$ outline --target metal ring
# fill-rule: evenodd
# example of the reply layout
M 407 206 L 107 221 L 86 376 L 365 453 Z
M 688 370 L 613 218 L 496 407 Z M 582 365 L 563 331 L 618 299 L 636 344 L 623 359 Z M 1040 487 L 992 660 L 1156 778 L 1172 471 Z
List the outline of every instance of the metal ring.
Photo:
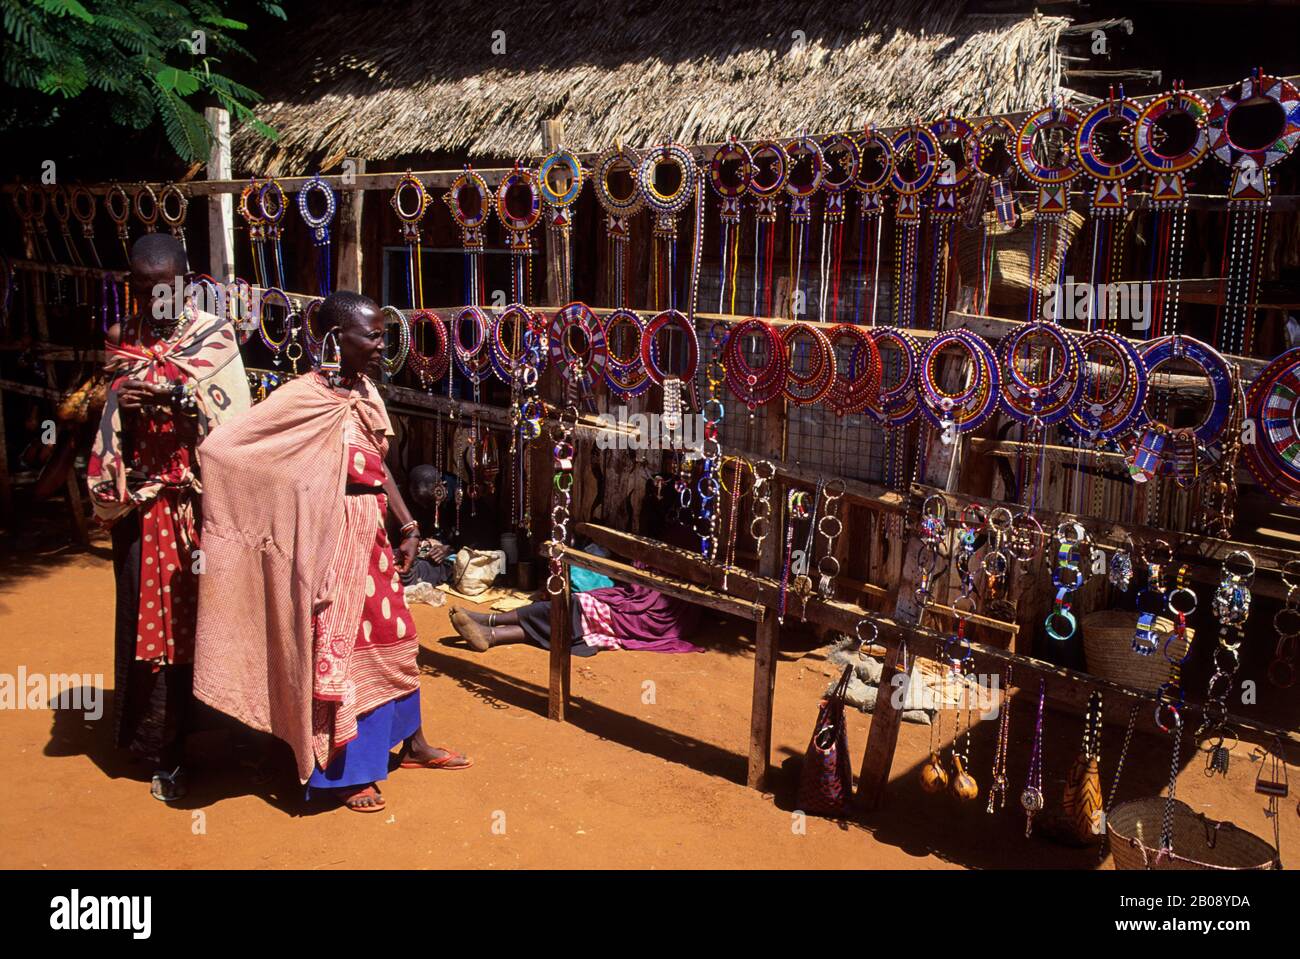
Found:
M 1196 594 L 1190 589 L 1186 587 L 1178 587 L 1167 594 L 1166 601 L 1169 611 L 1185 617 L 1193 614 L 1197 608 L 1198 602 Z M 1175 605 L 1174 599 L 1179 596 L 1185 596 L 1190 597 L 1191 606 L 1187 609 L 1180 609 Z

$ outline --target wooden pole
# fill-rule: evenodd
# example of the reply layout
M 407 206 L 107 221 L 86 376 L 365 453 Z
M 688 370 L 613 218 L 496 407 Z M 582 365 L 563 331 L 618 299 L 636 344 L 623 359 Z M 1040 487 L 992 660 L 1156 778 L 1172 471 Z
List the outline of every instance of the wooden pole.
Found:
M 235 270 L 234 247 L 233 193 L 223 192 L 208 194 L 209 266 L 208 271 L 211 276 L 224 280 L 233 277 Z M 208 107 L 205 111 L 205 118 L 214 136 L 206 172 L 208 180 L 227 180 L 231 178 L 230 116 L 224 108 Z
M 337 289 L 344 290 L 361 291 L 363 260 L 362 224 L 365 191 L 356 190 L 343 196 L 340 203 L 338 235 L 339 239 L 339 260 L 337 270 Z M 344 158 L 344 164 L 351 163 L 355 174 L 364 174 L 367 162 L 362 158 Z
M 755 656 L 747 778 L 747 785 L 754 789 L 763 789 L 770 765 L 774 695 L 780 635 L 780 624 L 776 615 L 769 613 L 756 627 Z M 771 483 L 771 531 L 763 541 L 758 568 L 759 576 L 778 578 L 784 494 L 784 486 L 774 477 Z M 787 412 L 785 400 L 770 405 L 764 421 L 760 448 L 765 458 L 780 460 L 784 454 L 784 428 Z

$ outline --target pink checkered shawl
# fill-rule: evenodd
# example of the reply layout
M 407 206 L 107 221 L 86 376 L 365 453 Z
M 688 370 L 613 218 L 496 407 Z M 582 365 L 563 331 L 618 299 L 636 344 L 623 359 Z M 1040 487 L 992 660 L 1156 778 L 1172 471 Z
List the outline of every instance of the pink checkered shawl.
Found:
M 330 569 L 343 518 L 346 475 L 344 428 L 352 410 L 385 450 L 390 421 L 373 383 L 363 377 L 349 397 L 339 396 L 310 373 L 279 388 L 266 400 L 222 427 L 197 448 L 204 477 L 202 542 L 207 566 L 201 578 L 194 672 L 194 693 L 199 699 L 257 729 L 270 732 L 293 747 L 300 779 L 305 783 L 316 764 L 312 724 L 314 673 L 317 653 L 312 621 L 340 600 L 341 583 L 331 582 Z

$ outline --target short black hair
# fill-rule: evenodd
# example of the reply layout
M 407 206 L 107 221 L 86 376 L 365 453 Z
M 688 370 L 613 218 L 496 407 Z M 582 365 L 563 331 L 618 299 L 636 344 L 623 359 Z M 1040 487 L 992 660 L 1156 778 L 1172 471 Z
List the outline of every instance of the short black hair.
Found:
M 441 478 L 441 472 L 433 465 L 418 465 L 409 472 L 408 483 L 412 499 L 424 506 L 431 506 L 434 502 L 434 491 Z
M 372 309 L 378 312 L 379 306 L 374 300 L 362 294 L 346 290 L 338 290 L 328 295 L 322 302 L 318 313 L 321 330 L 327 330 L 337 327 L 341 330 L 346 329 L 364 309 Z
M 155 232 L 142 235 L 131 246 L 129 259 L 132 266 L 162 267 L 171 270 L 175 275 L 184 276 L 188 271 L 186 251 L 180 240 L 170 233 Z

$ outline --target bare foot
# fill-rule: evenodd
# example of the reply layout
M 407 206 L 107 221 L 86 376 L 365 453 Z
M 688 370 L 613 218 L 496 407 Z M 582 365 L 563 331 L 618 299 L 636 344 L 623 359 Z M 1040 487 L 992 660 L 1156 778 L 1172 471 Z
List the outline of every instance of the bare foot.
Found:
M 485 652 L 491 648 L 492 642 L 492 629 L 467 617 L 453 617 L 452 624 L 458 634 L 469 642 L 470 646 L 477 652 Z

